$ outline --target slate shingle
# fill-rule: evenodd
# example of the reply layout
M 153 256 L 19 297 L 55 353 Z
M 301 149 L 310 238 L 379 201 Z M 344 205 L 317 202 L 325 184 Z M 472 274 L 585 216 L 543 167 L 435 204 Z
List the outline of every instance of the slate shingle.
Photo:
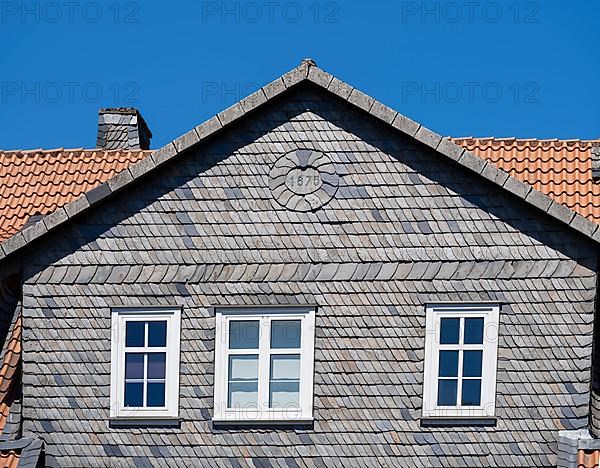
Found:
M 397 466 L 419 460 L 428 465 L 511 465 L 544 466 L 554 463 L 559 429 L 584 427 L 589 390 L 596 247 L 505 192 L 392 129 L 366 122 L 362 113 L 325 93 L 299 85 L 283 100 L 258 109 L 251 119 L 237 123 L 213 142 L 196 148 L 100 208 L 93 208 L 59 233 L 52 234 L 25 258 L 24 317 L 26 325 L 24 363 L 25 432 L 45 438 L 50 456 L 65 465 L 133 465 L 163 457 L 180 466 L 229 466 L 234 462 L 290 466 L 290 461 L 318 466 Z M 214 362 L 214 322 L 210 308 L 216 305 L 278 304 L 318 303 L 315 358 L 315 424 L 310 429 L 214 429 L 211 424 Z M 502 300 L 500 327 L 496 428 L 421 428 L 425 302 Z M 111 429 L 106 425 L 109 412 L 110 305 L 183 304 L 180 428 Z M 315 212 L 292 212 L 273 202 L 269 187 L 269 170 L 281 154 L 307 144 L 329 153 L 345 183 L 328 205 Z M 69 376 L 74 385 L 58 385 L 54 375 Z M 332 82 L 342 94 L 353 90 Z M 47 319 L 44 310 L 51 309 L 54 319 Z M 74 408 L 69 399 L 74 397 L 81 408 Z

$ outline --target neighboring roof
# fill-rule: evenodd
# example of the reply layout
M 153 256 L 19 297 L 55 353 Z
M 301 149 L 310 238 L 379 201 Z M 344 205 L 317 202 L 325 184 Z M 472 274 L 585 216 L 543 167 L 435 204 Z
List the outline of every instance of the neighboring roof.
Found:
M 119 151 L 68 149 L 60 149 L 51 150 L 11 151 L 0 151 L 0 243 L 20 231 L 32 215 L 46 215 L 74 200 L 86 192 L 104 182 L 150 153 L 150 151 Z
M 22 326 L 21 317 L 18 317 L 13 326 L 2 362 L 0 369 L 0 435 L 4 429 L 11 409 L 13 397 L 12 392 L 15 391 L 15 382 L 17 378 L 16 372 L 20 363 L 21 353 L 21 346 Z
M 551 217 L 595 241 L 600 242 L 600 226 L 594 223 L 514 177 L 503 170 L 468 151 L 451 141 L 406 117 L 317 67 L 312 60 L 306 59 L 297 67 L 178 138 L 127 168 L 107 181 L 100 184 L 77 199 L 56 210 L 36 223 L 20 231 L 0 244 L 0 257 L 11 255 L 42 236 L 133 183 L 202 141 L 210 137 L 299 84 L 309 82 L 352 104 L 375 118 L 412 137 L 468 170 L 475 172 L 485 179 L 518 197 L 528 204 L 545 212 Z
M 580 449 L 577 453 L 577 468 L 600 468 L 600 450 L 590 450 Z
M 508 138 L 504 139 L 467 137 L 465 138 L 451 138 L 454 142 L 475 154 L 493 163 L 515 177 L 590 220 L 600 224 L 600 182 L 593 181 L 592 170 L 592 148 L 600 146 L 600 140 L 545 140 Z
M 43 461 L 43 443 L 40 439 L 23 438 L 18 440 L 5 442 L 0 442 L 0 466 L 3 468 L 13 468 L 18 466 L 20 468 L 37 468 Z
M 17 467 L 19 463 L 20 455 L 21 451 L 13 449 L 11 450 L 4 450 L 0 451 L 0 466 L 3 468 L 13 468 Z

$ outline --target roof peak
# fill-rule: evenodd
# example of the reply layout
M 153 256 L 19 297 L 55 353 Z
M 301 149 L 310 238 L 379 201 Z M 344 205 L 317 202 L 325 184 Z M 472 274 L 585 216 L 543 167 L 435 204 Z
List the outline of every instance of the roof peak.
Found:
M 383 123 L 388 125 L 428 147 L 466 169 L 509 192 L 527 204 L 544 212 L 549 216 L 596 242 L 600 242 L 600 226 L 587 219 L 535 189 L 530 185 L 511 176 L 505 171 L 459 146 L 452 139 L 443 137 L 314 65 L 306 58 L 301 64 L 268 84 L 137 162 L 107 181 L 87 192 L 80 198 L 46 216 L 39 222 L 19 232 L 0 244 L 0 259 L 15 253 L 30 243 L 127 187 L 158 168 L 172 161 L 182 153 L 220 132 L 238 121 L 301 83 L 311 83 L 344 100 Z

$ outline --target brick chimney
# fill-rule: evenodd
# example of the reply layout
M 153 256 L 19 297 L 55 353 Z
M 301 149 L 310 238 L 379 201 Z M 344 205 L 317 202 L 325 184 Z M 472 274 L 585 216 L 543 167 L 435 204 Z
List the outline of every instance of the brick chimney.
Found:
M 152 135 L 140 112 L 134 108 L 105 108 L 99 110 L 97 142 L 97 147 L 103 149 L 109 150 L 120 149 L 135 149 L 148 150 L 150 147 L 150 142 Z

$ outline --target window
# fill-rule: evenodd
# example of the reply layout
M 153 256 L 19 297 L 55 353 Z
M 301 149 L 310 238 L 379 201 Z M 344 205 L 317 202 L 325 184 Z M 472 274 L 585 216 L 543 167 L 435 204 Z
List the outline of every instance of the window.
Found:
M 111 391 L 111 400 L 110 417 L 118 419 L 169 419 L 178 417 L 180 322 L 181 312 L 180 308 L 124 309 L 112 309 Z
M 225 308 L 216 310 L 215 382 L 214 389 L 214 421 L 247 422 L 257 421 L 288 422 L 312 421 L 315 309 L 303 307 L 273 308 L 274 307 L 259 308 Z
M 442 304 L 426 306 L 426 337 L 423 411 L 423 417 L 466 417 L 477 418 L 494 416 L 499 309 L 499 305 L 446 305 Z

